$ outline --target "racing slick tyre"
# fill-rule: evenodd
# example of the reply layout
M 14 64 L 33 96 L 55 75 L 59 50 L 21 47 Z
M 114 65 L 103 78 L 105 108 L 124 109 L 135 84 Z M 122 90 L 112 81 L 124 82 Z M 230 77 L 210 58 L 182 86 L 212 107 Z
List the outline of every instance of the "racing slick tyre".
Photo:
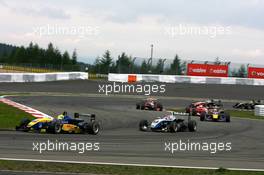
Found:
M 139 124 L 139 130 L 142 131 L 147 131 L 148 129 L 148 125 L 149 127 L 148 122 L 147 120 L 141 120 Z
M 190 132 L 195 132 L 197 129 L 197 124 L 195 120 L 190 120 L 188 123 L 188 128 Z
M 230 114 L 229 113 L 225 113 L 225 116 L 226 122 L 230 122 Z
M 136 109 L 140 109 L 141 107 L 141 105 L 140 104 L 136 104 Z
M 99 133 L 100 129 L 100 124 L 96 121 L 92 121 L 88 124 L 87 128 L 87 132 L 90 134 L 97 135 Z
M 29 122 L 30 124 L 30 120 L 27 118 L 23 118 L 20 122 L 18 126 L 16 126 L 16 130 L 19 130 L 28 131 L 27 125 L 28 125 Z
M 180 129 L 179 125 L 175 122 L 171 122 L 170 126 L 169 127 L 169 131 L 172 132 L 178 132 Z
M 59 134 L 60 133 L 62 129 L 62 125 L 61 125 L 60 121 L 59 121 L 55 120 L 57 121 L 52 121 L 50 124 L 50 125 L 47 130 L 47 132 L 55 134 Z
M 206 117 L 206 113 L 204 112 L 202 112 L 200 116 L 200 121 L 204 121 Z

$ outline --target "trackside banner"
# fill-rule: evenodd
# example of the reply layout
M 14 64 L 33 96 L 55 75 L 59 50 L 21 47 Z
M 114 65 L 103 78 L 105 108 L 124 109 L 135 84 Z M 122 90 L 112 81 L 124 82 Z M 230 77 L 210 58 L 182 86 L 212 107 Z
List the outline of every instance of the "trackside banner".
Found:
M 264 68 L 250 67 L 248 67 L 248 78 L 257 78 L 264 79 Z
M 201 64 L 195 64 L 189 63 L 187 67 L 187 75 L 192 76 L 205 76 L 222 77 L 228 77 L 228 66 L 226 65 L 219 65 Z

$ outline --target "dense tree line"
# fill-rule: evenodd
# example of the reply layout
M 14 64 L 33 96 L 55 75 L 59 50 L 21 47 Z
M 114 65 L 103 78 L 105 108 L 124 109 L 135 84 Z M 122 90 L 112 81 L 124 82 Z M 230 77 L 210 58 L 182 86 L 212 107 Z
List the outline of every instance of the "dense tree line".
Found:
M 60 68 L 60 67 L 76 65 L 77 63 L 77 55 L 76 50 L 73 51 L 72 56 L 66 51 L 62 53 L 61 52 L 58 48 L 54 47 L 52 43 L 49 43 L 47 49 L 40 48 L 37 44 L 33 44 L 32 42 L 26 47 L 23 46 L 19 47 L 2 47 L 2 51 L 0 57 L 0 63 L 17 64 L 29 64 L 42 66 L 49 65 L 55 68 Z
M 125 52 L 121 53 L 118 57 L 117 60 L 114 60 L 109 50 L 108 50 L 100 57 L 96 58 L 95 63 L 89 66 L 89 71 L 93 73 L 97 73 L 106 74 L 110 72 L 113 73 L 131 73 L 152 74 L 165 74 L 182 75 L 186 69 L 186 62 L 182 62 L 179 57 L 177 54 L 169 67 L 165 67 L 164 65 L 165 59 L 159 59 L 155 65 L 152 65 L 151 61 L 149 60 L 144 60 L 139 64 L 135 64 L 135 60 L 132 56 L 128 56 Z
M 88 64 L 82 63 L 77 61 L 77 53 L 75 49 L 71 55 L 66 51 L 62 53 L 58 48 L 54 47 L 52 43 L 49 43 L 47 48 L 45 49 L 39 47 L 38 44 L 33 44 L 32 42 L 26 47 L 23 46 L 19 47 L 0 43 L 0 63 L 15 64 L 15 65 L 22 64 L 41 67 L 55 68 L 55 69 L 88 71 L 92 73 L 108 74 L 109 73 L 130 73 L 153 74 L 183 75 L 186 71 L 186 62 L 182 61 L 178 55 L 176 54 L 171 64 L 166 66 L 165 67 L 164 63 L 169 60 L 164 59 L 160 59 L 152 65 L 152 59 L 145 59 L 140 62 L 135 63 L 135 58 L 126 54 L 125 52 L 121 53 L 116 59 L 113 58 L 110 51 L 106 50 L 104 54 L 100 58 L 98 56 L 93 64 Z M 231 76 L 236 77 L 246 77 L 247 73 L 245 65 L 241 65 L 240 69 L 233 69 L 230 73 Z M 221 64 L 220 58 L 216 57 L 215 64 Z

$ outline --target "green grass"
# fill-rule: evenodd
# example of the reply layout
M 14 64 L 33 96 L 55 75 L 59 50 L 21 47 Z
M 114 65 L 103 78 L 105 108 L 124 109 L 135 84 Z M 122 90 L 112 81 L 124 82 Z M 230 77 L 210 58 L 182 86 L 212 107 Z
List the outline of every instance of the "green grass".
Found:
M 34 117 L 27 113 L 26 113 L 23 111 L 8 105 L 0 102 L 0 129 L 14 129 L 16 125 L 18 125 L 21 119 L 24 118 L 34 119 Z
M 37 162 L 15 161 L 0 160 L 0 170 L 27 171 L 60 172 L 77 173 L 103 174 L 127 175 L 263 175 L 263 172 L 236 171 L 232 171 L 221 168 L 214 170 L 189 169 L 171 168 L 144 167 L 134 166 L 130 166 L 108 165 L 101 165 L 81 164 L 59 163 Z
M 232 118 L 232 116 L 242 118 L 255 119 L 259 119 L 261 120 L 262 119 L 263 121 L 264 117 L 259 116 L 255 116 L 254 113 L 254 111 L 247 111 L 231 110 L 227 110 L 231 116 Z

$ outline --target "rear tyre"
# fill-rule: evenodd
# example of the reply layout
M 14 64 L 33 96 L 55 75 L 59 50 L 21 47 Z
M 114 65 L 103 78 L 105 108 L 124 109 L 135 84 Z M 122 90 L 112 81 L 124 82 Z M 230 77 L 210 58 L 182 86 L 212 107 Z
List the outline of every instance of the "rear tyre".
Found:
M 141 120 L 139 124 L 139 130 L 142 131 L 147 131 L 148 129 L 148 121 L 146 120 Z
M 140 104 L 136 104 L 136 109 L 140 109 Z
M 100 129 L 100 125 L 97 121 L 93 121 L 89 123 L 87 127 L 87 131 L 90 135 L 91 134 L 95 135 L 99 133 Z
M 195 132 L 197 129 L 197 125 L 196 121 L 192 120 L 191 119 L 188 123 L 188 128 L 190 132 Z
M 230 114 L 229 113 L 225 113 L 226 118 L 226 122 L 230 122 L 231 121 L 230 118 Z

